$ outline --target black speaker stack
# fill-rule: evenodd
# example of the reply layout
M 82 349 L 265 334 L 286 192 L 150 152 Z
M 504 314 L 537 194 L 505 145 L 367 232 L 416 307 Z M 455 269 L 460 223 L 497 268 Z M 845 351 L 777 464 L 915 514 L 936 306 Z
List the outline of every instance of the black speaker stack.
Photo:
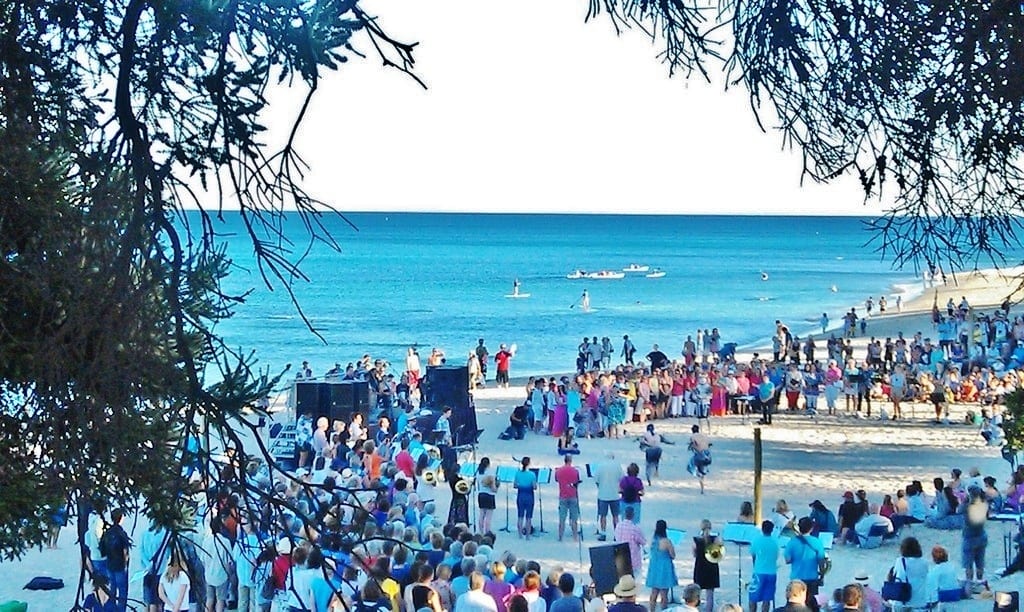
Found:
M 296 382 L 295 398 L 296 414 L 312 413 L 314 421 L 323 415 L 331 421 L 340 420 L 346 423 L 350 422 L 354 414 L 359 413 L 363 415 L 365 423 L 369 415 L 369 383 L 365 381 L 338 381 L 334 382 Z
M 624 575 L 633 573 L 629 548 L 625 542 L 607 545 L 589 547 L 589 553 L 591 564 L 591 571 L 596 590 L 598 596 L 612 593 L 620 577 Z
M 433 411 L 438 411 L 447 406 L 452 408 L 450 423 L 454 446 L 476 444 L 478 436 L 477 422 L 475 410 L 469 390 L 469 375 L 467 366 L 432 366 L 427 368 L 421 390 L 423 397 L 423 406 L 428 407 Z

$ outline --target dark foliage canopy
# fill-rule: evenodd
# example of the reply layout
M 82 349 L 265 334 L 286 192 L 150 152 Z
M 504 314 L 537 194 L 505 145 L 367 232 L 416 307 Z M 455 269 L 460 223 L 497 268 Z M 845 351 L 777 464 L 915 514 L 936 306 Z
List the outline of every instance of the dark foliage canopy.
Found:
M 606 12 L 619 28 L 638 26 L 665 45 L 662 57 L 672 71 L 696 72 L 708 78 L 714 68 L 723 67 L 731 84 L 747 88 L 754 111 L 773 113 L 786 143 L 802 151 L 805 176 L 825 183 L 847 173 L 857 176 L 866 198 L 881 197 L 894 203 L 888 212 L 872 224 L 874 240 L 883 256 L 900 265 L 944 265 L 947 269 L 1002 263 L 1002 254 L 1019 243 L 1020 218 L 1024 210 L 1024 187 L 1021 155 L 1024 150 L 1024 10 L 1019 0 L 944 1 L 894 0 L 721 0 L 698 4 L 688 0 L 591 0 L 591 17 Z

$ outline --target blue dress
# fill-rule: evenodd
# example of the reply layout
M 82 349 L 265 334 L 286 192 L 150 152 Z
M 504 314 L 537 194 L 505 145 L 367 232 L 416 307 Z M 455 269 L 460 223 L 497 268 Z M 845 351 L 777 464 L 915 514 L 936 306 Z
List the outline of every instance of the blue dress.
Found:
M 656 537 L 652 541 L 651 546 L 650 559 L 646 579 L 646 586 L 649 588 L 664 589 L 669 589 L 678 585 L 678 581 L 673 561 L 668 552 L 660 548 L 660 543 L 662 538 Z

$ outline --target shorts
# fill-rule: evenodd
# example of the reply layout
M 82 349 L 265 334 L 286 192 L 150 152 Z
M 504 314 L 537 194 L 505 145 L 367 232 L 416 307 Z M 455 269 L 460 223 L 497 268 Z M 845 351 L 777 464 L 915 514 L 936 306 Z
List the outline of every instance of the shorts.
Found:
M 613 518 L 617 520 L 619 516 L 620 504 L 620 500 L 602 500 L 598 499 L 598 514 L 600 518 L 605 518 L 610 510 Z
M 211 602 L 215 601 L 226 602 L 228 598 L 230 587 L 230 581 L 227 581 L 223 584 L 218 586 L 206 585 L 206 601 Z
M 749 593 L 749 603 L 770 602 L 774 602 L 777 583 L 777 574 L 755 574 L 756 588 Z
M 142 583 L 142 596 L 143 602 L 146 606 L 162 604 L 158 591 L 160 575 L 147 573 L 144 577 Z
M 509 384 L 509 373 L 507 370 L 503 371 L 499 369 L 496 374 L 495 380 L 497 384 Z
M 962 540 L 962 566 L 966 569 L 978 568 L 978 573 L 981 574 L 985 566 L 985 554 L 987 546 L 987 537 L 969 537 Z
M 568 516 L 569 520 L 576 523 L 579 519 L 580 510 L 579 501 L 576 497 L 572 499 L 560 499 L 558 507 L 559 521 L 562 524 Z

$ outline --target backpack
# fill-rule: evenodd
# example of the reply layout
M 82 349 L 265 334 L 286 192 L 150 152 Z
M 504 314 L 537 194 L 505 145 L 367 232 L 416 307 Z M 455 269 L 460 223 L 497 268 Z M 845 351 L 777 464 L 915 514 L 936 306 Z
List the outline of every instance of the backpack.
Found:
M 108 566 L 115 570 L 124 569 L 125 565 L 125 559 L 124 550 L 127 544 L 123 535 L 123 529 L 116 525 L 106 529 L 99 541 L 99 551 L 108 559 Z

